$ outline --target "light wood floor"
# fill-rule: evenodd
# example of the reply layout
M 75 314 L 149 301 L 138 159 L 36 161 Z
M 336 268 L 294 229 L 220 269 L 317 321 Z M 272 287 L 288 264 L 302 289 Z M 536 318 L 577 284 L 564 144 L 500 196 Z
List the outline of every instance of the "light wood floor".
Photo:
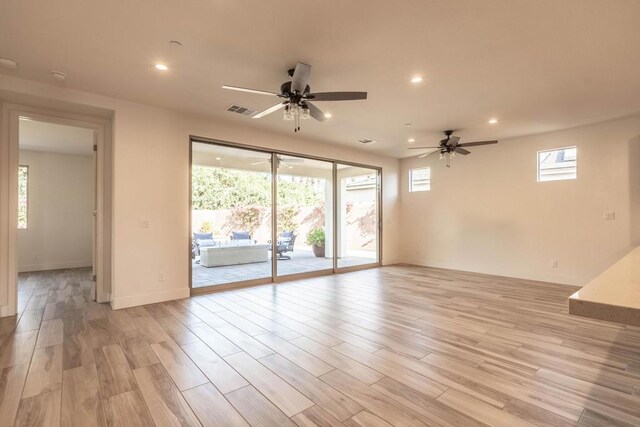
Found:
M 88 270 L 72 270 L 22 276 L 20 286 L 22 314 L 18 319 L 0 319 L 0 425 L 189 425 L 254 426 L 319 425 L 373 426 L 452 425 L 551 426 L 640 425 L 640 329 L 568 316 L 566 299 L 576 288 L 425 268 L 388 267 L 347 274 L 195 297 L 190 299 L 118 311 L 90 302 L 92 291 Z

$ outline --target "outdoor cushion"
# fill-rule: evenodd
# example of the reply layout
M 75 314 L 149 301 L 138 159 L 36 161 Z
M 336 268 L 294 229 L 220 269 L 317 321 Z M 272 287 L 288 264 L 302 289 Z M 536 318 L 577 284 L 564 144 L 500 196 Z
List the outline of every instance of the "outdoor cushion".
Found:
M 197 239 L 196 242 L 199 248 L 200 247 L 205 247 L 216 246 L 216 241 L 212 239 Z
M 197 233 L 193 233 L 193 238 L 196 240 L 204 240 L 213 239 L 213 233 L 201 233 L 195 232 Z
M 249 233 L 245 231 L 241 231 L 237 232 L 236 231 L 232 231 L 232 239 L 237 240 L 246 240 L 244 239 L 250 240 L 251 238 L 250 234 Z

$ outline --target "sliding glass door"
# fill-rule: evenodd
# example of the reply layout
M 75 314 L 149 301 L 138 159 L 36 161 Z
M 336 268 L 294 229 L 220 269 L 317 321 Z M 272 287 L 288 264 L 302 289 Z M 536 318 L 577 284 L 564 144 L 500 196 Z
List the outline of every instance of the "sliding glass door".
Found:
M 331 272 L 333 268 L 333 184 L 333 163 L 329 162 L 288 155 L 277 155 L 277 227 L 278 231 L 277 242 L 277 276 L 283 276 L 327 270 Z
M 193 288 L 272 278 L 272 264 L 270 260 L 272 233 L 271 221 L 272 201 L 272 185 L 271 154 L 210 144 L 192 142 L 192 170 L 191 254 L 192 284 Z
M 197 289 L 268 283 L 284 278 L 311 276 L 379 265 L 380 255 L 380 169 L 303 156 L 237 146 L 232 144 L 193 140 L 191 146 L 191 227 L 189 237 L 189 256 L 191 272 L 191 288 Z
M 380 190 L 378 169 L 347 165 L 337 163 L 337 263 L 338 268 L 352 267 L 375 263 L 379 262 L 379 196 Z

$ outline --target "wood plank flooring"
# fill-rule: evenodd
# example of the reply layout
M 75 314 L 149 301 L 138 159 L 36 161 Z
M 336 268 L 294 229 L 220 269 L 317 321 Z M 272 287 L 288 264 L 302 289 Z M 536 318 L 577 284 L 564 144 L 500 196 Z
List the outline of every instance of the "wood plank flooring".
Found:
M 371 270 L 213 294 L 119 311 L 94 303 L 90 272 L 85 269 L 26 274 L 20 276 L 20 316 L 0 319 L 0 425 L 103 426 L 189 425 L 220 426 L 421 426 L 425 425 L 476 426 L 640 426 L 640 329 L 572 316 L 567 314 L 567 297 L 577 289 L 566 286 L 427 268 L 392 266 Z

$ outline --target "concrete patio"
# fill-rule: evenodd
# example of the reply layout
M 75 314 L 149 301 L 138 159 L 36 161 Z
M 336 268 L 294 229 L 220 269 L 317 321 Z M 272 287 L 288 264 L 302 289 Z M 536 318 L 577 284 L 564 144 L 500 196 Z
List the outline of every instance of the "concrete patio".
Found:
M 271 276 L 271 255 L 269 261 L 265 262 L 218 267 L 205 268 L 196 262 L 192 262 L 192 288 L 224 284 L 260 278 L 267 278 Z M 333 260 L 329 258 L 316 258 L 310 250 L 299 249 L 287 254 L 292 258 L 288 260 L 278 260 L 278 275 L 282 276 L 300 273 L 329 269 L 333 268 Z M 346 267 L 374 263 L 376 254 L 372 253 L 371 257 L 357 256 L 341 257 L 338 261 L 338 267 Z

